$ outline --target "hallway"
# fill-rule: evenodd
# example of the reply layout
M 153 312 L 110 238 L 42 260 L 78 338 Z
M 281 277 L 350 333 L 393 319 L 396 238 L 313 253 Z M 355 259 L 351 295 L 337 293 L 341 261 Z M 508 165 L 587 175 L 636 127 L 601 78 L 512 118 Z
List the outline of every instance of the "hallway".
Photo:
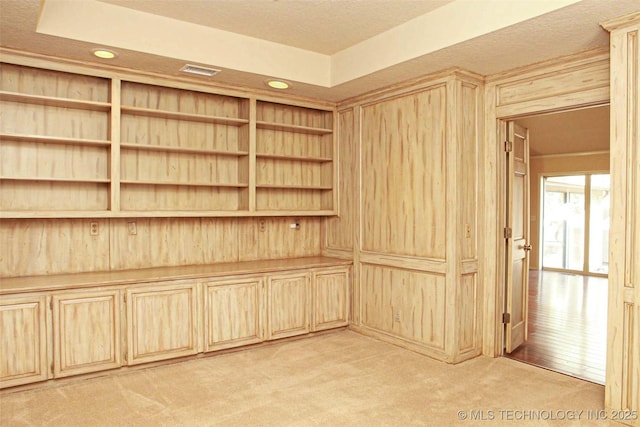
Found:
M 605 380 L 607 317 L 607 291 L 608 279 L 547 271 L 532 271 L 529 276 L 529 315 L 528 340 L 507 357 L 569 375 L 599 384 L 604 384 Z

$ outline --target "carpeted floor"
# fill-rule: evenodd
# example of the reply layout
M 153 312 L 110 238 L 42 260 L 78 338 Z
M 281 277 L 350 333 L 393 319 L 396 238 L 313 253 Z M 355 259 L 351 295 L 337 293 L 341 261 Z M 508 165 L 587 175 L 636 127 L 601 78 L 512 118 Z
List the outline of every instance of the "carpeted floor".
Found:
M 0 394 L 0 425 L 5 426 L 403 426 L 476 426 L 565 425 L 594 426 L 607 425 L 606 421 L 595 421 L 603 407 L 604 387 L 507 359 L 480 357 L 458 365 L 449 365 L 403 349 L 348 331 L 343 331 L 216 356 L 57 385 L 53 387 Z

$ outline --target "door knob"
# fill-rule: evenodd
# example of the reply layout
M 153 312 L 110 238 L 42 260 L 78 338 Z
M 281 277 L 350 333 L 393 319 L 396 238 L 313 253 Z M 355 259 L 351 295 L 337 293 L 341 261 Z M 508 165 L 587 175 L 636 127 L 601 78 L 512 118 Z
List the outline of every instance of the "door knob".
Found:
M 522 246 L 522 250 L 523 249 L 526 251 L 531 251 L 532 247 L 530 244 L 526 244 Z

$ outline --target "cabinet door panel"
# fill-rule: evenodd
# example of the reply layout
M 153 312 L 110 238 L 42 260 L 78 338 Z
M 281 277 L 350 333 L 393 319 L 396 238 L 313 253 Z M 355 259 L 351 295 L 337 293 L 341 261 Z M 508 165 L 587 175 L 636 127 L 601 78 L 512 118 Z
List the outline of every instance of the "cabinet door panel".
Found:
M 54 369 L 54 377 L 63 377 L 78 374 L 116 368 L 121 365 L 120 336 L 120 310 L 119 291 L 113 291 L 85 293 L 81 294 L 53 295 Z
M 48 377 L 47 358 L 46 305 L 46 298 L 42 297 L 37 297 L 17 299 L 5 298 L 0 299 L 0 352 L 0 388 L 46 380 Z
M 212 282 L 205 284 L 205 351 L 215 350 L 260 342 L 263 340 L 262 323 L 262 279 L 239 279 L 234 281 Z
M 268 329 L 269 339 L 275 339 L 307 333 L 309 332 L 309 297 L 310 277 L 309 273 L 301 273 L 297 274 L 272 276 L 268 279 L 268 307 L 269 325 Z
M 195 354 L 198 352 L 198 346 L 197 297 L 196 284 L 165 284 L 167 285 L 131 289 L 127 289 L 127 308 L 128 364 L 132 365 L 147 362 Z
M 314 291 L 313 330 L 316 331 L 348 325 L 348 297 L 349 269 L 340 269 L 338 270 L 319 271 L 314 273 L 314 278 L 313 283 Z

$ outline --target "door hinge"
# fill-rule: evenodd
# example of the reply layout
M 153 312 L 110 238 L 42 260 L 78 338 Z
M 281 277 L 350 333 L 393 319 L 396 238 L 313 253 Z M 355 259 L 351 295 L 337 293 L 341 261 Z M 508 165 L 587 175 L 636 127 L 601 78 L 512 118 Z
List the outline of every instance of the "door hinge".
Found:
M 50 309 L 53 310 L 53 299 L 50 299 L 49 304 Z
M 508 153 L 513 151 L 513 143 L 510 141 L 506 140 L 504 143 L 504 151 Z
M 126 303 L 127 301 L 127 295 L 125 292 L 123 295 L 123 302 Z
M 510 323 L 511 319 L 510 320 L 511 316 L 510 313 L 503 313 L 502 318 L 502 322 L 503 324 L 507 324 Z
M 512 228 L 508 227 L 505 227 L 504 230 L 504 238 L 507 239 L 512 238 Z
M 124 361 L 127 362 L 128 362 L 128 352 L 124 352 Z

